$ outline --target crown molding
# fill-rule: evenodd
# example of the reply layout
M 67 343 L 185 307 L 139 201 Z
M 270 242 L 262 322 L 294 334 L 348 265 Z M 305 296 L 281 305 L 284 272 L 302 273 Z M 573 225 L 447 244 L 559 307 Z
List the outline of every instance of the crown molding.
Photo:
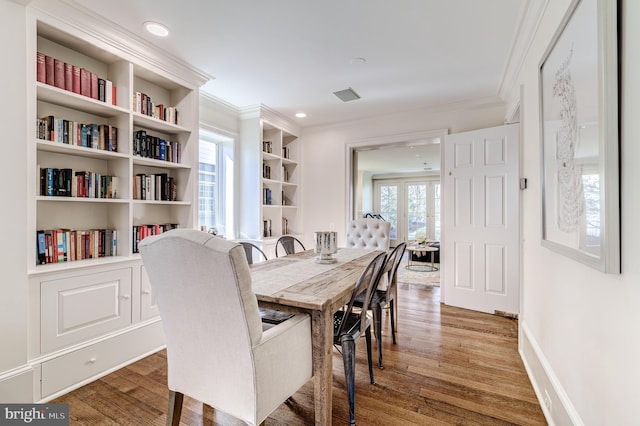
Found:
M 515 90 L 518 86 L 518 78 L 534 39 L 549 1 L 550 0 L 528 0 L 519 19 L 519 23 L 517 27 L 515 36 L 513 40 L 500 84 L 498 90 L 498 95 L 508 106 L 507 110 L 511 111 L 516 108 L 511 104 L 518 101 L 519 97 L 519 90 Z
M 199 93 L 201 102 L 203 101 L 209 103 L 227 110 L 228 112 L 240 115 L 242 111 L 237 106 L 223 99 L 217 97 L 200 89 Z
M 265 105 L 259 104 L 240 108 L 240 115 L 241 119 L 259 118 L 268 123 L 295 136 L 299 136 L 301 132 L 300 126 L 293 124 L 287 117 Z
M 72 0 L 32 0 L 27 6 L 37 14 L 36 18 L 74 36 L 97 45 L 102 49 L 146 68 L 150 68 L 157 72 L 166 74 L 188 86 L 195 88 L 201 86 L 213 77 L 168 53 L 143 39 L 127 31 L 115 23 L 97 15 L 92 11 L 78 4 Z

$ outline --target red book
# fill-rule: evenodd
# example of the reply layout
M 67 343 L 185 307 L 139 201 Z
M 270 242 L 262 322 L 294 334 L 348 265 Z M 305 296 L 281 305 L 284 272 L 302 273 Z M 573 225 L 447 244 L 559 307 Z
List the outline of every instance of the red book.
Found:
M 71 91 L 73 90 L 72 79 L 72 65 L 68 63 L 64 63 L 65 75 L 65 90 Z
M 54 85 L 55 81 L 55 73 L 54 58 L 50 56 L 45 55 L 45 61 L 46 79 L 46 83 L 50 85 Z
M 90 82 L 91 92 L 90 96 L 94 99 L 98 99 L 98 75 L 92 72 L 90 74 Z
M 72 91 L 75 93 L 80 94 L 81 92 L 81 84 L 80 80 L 81 76 L 80 67 L 73 65 L 72 68 Z
M 116 87 L 115 85 L 112 85 L 112 105 L 117 105 L 117 100 L 116 96 L 117 92 Z
M 80 71 L 80 85 L 81 95 L 87 96 L 90 97 L 91 95 L 91 78 L 90 71 L 86 70 L 85 68 L 81 68 Z
M 54 58 L 54 85 L 59 88 L 64 89 L 65 87 L 65 62 Z
M 42 83 L 46 83 L 46 71 L 45 56 L 42 52 L 37 52 L 37 81 Z

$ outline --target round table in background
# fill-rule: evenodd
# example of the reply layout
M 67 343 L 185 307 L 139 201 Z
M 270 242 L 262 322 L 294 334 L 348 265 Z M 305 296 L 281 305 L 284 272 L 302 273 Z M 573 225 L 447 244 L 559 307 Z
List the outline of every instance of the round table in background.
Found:
M 406 249 L 408 253 L 408 262 L 406 266 L 407 269 L 412 270 L 429 272 L 433 271 L 437 271 L 440 269 L 434 265 L 434 253 L 440 248 L 426 245 L 425 246 L 415 245 L 411 246 L 407 246 Z M 431 252 L 431 265 L 424 265 L 421 261 L 419 266 L 412 260 L 412 256 L 414 252 L 425 253 Z M 429 269 L 414 269 L 418 267 L 425 268 L 431 268 Z

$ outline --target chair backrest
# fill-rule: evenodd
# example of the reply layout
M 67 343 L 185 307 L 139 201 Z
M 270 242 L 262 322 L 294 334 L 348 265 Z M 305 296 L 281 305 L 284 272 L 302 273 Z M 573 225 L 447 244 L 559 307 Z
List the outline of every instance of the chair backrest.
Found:
M 296 237 L 286 235 L 281 237 L 276 241 L 275 256 L 279 258 L 279 247 L 281 246 L 287 256 L 288 255 L 296 253 L 296 243 L 300 249 L 299 251 L 303 251 L 306 250 L 304 246 L 301 241 L 299 241 Z
M 256 245 L 252 243 L 244 241 L 240 241 L 237 243 L 241 244 L 244 249 L 246 258 L 249 265 L 252 265 L 254 262 L 254 254 L 258 257 L 255 261 L 260 261 L 264 260 L 264 261 L 268 260 L 266 254 Z
M 344 328 L 348 323 L 347 319 L 353 310 L 354 303 L 361 293 L 365 295 L 361 308 L 360 332 L 364 332 L 366 326 L 366 322 L 365 318 L 367 314 L 367 310 L 381 277 L 386 258 L 386 253 L 380 253 L 369 263 L 356 282 L 350 299 L 343 311 L 342 320 L 337 330 L 334 331 L 334 335 L 339 336 L 345 331 Z
M 406 247 L 406 242 L 401 242 L 390 253 L 387 258 L 386 265 L 390 265 L 390 267 L 384 269 L 387 269 L 387 283 L 388 281 L 387 292 L 388 298 L 394 295 L 395 289 L 394 289 L 397 285 L 397 271 L 400 263 L 404 254 Z
M 390 246 L 390 223 L 379 219 L 367 218 L 352 220 L 347 226 L 345 245 L 346 248 L 368 248 L 388 251 Z
M 207 401 L 227 398 L 229 387 L 238 387 L 236 398 L 255 392 L 255 373 L 251 348 L 262 339 L 262 326 L 256 297 L 252 289 L 250 270 L 242 245 L 200 231 L 188 229 L 176 229 L 143 240 L 140 244 L 141 257 L 153 291 L 156 296 L 167 344 L 168 370 L 168 384 L 170 389 L 187 394 L 198 400 Z

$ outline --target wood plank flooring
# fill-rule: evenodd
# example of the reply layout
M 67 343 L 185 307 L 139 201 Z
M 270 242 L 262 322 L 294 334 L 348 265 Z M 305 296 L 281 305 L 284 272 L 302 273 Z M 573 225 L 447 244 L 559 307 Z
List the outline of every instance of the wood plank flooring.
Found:
M 400 283 L 399 287 L 397 345 L 391 343 L 389 316 L 384 314 L 383 337 L 384 370 L 374 370 L 376 385 L 369 384 L 364 339 L 357 343 L 356 393 L 356 423 L 360 425 L 546 425 L 545 419 L 517 351 L 517 321 L 447 306 L 440 304 L 440 288 Z M 161 351 L 52 401 L 70 404 L 71 425 L 165 425 L 168 393 L 166 386 L 166 353 Z M 313 425 L 313 386 L 310 381 L 286 403 L 280 406 L 266 421 L 266 425 Z M 185 396 L 181 421 L 183 425 L 239 425 L 243 423 Z M 341 355 L 334 350 L 333 425 L 348 425 L 348 407 Z M 374 363 L 377 358 L 375 341 L 373 341 Z

